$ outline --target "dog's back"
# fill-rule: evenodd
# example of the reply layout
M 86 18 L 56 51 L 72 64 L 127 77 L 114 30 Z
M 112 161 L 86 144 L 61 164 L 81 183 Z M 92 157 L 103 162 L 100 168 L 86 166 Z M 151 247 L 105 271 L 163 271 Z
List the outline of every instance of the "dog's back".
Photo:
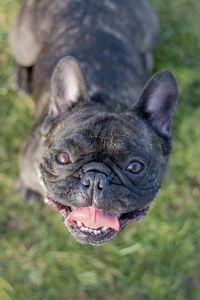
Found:
M 146 0 L 117 0 L 119 1 L 107 0 L 98 1 L 92 0 L 83 1 L 59 0 L 54 1 L 46 0 L 36 1 L 26 1 L 17 18 L 11 34 L 11 46 L 16 59 L 19 65 L 27 67 L 33 66 L 31 77 L 31 90 L 35 99 L 48 98 L 48 92 L 51 74 L 56 64 L 62 56 L 73 55 L 78 59 L 81 65 L 88 86 L 89 94 L 92 98 L 96 95 L 112 95 L 113 99 L 117 100 L 119 104 L 126 106 L 131 102 L 136 100 L 146 78 L 147 72 L 152 66 L 152 57 L 151 52 L 156 40 L 158 28 L 158 23 L 155 14 Z

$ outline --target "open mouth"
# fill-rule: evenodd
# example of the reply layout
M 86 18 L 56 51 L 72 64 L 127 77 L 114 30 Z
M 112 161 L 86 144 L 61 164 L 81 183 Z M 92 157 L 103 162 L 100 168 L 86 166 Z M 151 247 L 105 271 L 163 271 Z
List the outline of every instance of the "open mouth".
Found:
M 134 210 L 130 212 L 119 215 L 110 214 L 103 211 L 92 206 L 88 207 L 73 208 L 69 206 L 64 205 L 56 201 L 49 196 L 44 201 L 55 211 L 59 212 L 63 216 L 65 225 L 68 229 L 71 234 L 75 237 L 75 239 L 82 243 L 86 243 L 94 245 L 102 244 L 109 240 L 118 234 L 123 227 L 130 223 L 137 221 L 141 218 L 145 216 L 149 208 L 149 204 L 142 207 Z

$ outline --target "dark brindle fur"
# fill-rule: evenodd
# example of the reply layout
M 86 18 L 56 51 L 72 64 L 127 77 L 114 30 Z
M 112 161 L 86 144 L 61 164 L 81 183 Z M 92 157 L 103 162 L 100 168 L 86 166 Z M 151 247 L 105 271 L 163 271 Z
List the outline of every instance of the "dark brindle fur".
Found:
M 35 102 L 37 121 L 28 137 L 20 159 L 20 173 L 21 185 L 28 196 L 33 191 L 41 194 L 54 209 L 61 211 L 65 218 L 76 207 L 95 207 L 106 214 L 117 215 L 121 228 L 143 216 L 159 190 L 167 162 L 171 143 L 171 119 L 177 103 L 177 91 L 175 79 L 169 71 L 160 71 L 148 82 L 142 93 L 148 72 L 152 67 L 152 50 L 158 34 L 158 24 L 156 16 L 146 0 L 81 0 L 30 0 L 25 2 L 13 26 L 10 38 L 12 51 L 17 63 L 16 82 L 20 88 L 32 94 Z M 83 243 L 100 244 L 115 236 L 117 231 L 110 229 L 100 234 L 84 232 L 75 224 L 66 224 L 75 238 Z M 58 154 L 63 153 L 70 161 L 62 164 L 58 161 Z M 130 170 L 134 163 L 134 173 Z

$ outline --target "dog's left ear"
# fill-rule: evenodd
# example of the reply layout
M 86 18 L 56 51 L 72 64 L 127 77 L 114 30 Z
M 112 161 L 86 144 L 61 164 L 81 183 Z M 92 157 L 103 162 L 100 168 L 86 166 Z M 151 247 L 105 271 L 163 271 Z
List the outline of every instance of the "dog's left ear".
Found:
M 143 116 L 149 123 L 156 132 L 159 135 L 166 138 L 171 138 L 171 122 L 173 114 L 175 111 L 178 100 L 178 93 L 176 81 L 173 75 L 170 71 L 166 70 L 162 70 L 154 75 L 150 80 L 145 87 L 137 105 L 139 111 Z
M 56 66 L 52 76 L 51 83 L 51 99 L 49 111 L 49 115 L 56 118 L 62 114 L 70 108 L 76 104 L 81 101 L 85 101 L 87 98 L 86 88 L 82 73 L 78 63 L 75 58 L 71 57 L 72 56 L 68 56 L 61 59 Z

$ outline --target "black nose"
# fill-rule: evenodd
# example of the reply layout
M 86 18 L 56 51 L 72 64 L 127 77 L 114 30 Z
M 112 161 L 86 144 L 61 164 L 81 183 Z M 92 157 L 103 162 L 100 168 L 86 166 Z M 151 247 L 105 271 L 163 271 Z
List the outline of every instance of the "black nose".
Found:
M 90 188 L 94 189 L 103 190 L 106 186 L 108 183 L 108 179 L 106 175 L 104 174 L 90 171 L 82 175 L 81 179 L 81 183 L 87 188 L 89 189 Z

